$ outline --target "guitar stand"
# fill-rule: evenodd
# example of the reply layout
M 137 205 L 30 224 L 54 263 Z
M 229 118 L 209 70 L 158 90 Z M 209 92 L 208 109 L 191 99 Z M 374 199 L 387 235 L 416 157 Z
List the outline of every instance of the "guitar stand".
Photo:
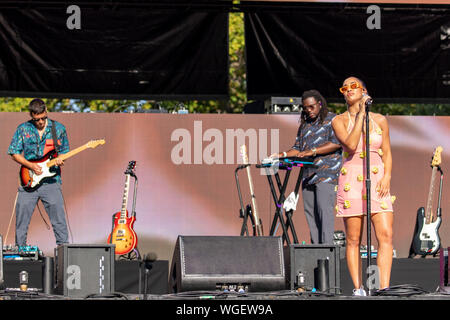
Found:
M 253 232 L 253 236 L 256 236 L 256 228 L 254 219 L 251 205 L 249 203 L 246 207 L 246 209 L 244 209 L 244 205 L 241 192 L 239 180 L 238 175 L 239 170 L 244 169 L 248 166 L 250 166 L 250 164 L 239 165 L 235 170 L 235 177 L 238 193 L 240 204 L 239 217 L 243 219 L 243 221 L 241 229 L 240 236 L 245 236 L 243 235 L 249 236 L 249 232 L 247 224 L 248 222 L 248 218 L 250 218 L 252 226 Z
M 258 168 L 265 168 L 268 181 L 276 209 L 269 235 L 275 236 L 277 227 L 277 220 L 281 226 L 283 239 L 289 247 L 291 240 L 289 236 L 289 230 L 291 231 L 292 237 L 292 242 L 295 244 L 299 244 L 298 240 L 293 221 L 292 222 L 293 211 L 292 209 L 285 212 L 285 220 L 283 217 L 282 212 L 283 204 L 286 199 L 285 194 L 289 179 L 293 168 L 297 167 L 300 168 L 297 179 L 296 185 L 294 191 L 294 195 L 297 197 L 303 177 L 303 167 L 316 167 L 310 158 L 287 157 L 285 158 L 280 158 L 277 164 L 278 168 L 286 171 L 283 183 L 281 181 L 279 174 L 277 169 L 273 175 L 272 172 L 273 164 L 267 165 L 263 164 L 255 166 Z M 278 197 L 272 178 L 272 175 L 275 177 L 279 193 Z

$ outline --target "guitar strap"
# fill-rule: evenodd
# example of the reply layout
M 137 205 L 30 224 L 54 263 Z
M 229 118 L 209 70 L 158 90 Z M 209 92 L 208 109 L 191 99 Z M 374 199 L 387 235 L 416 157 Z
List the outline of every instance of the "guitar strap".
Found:
M 51 127 L 52 137 L 56 154 L 59 155 L 59 150 L 57 140 L 56 128 L 55 121 L 51 120 Z M 56 174 L 59 175 L 61 174 L 61 169 L 58 165 L 56 168 Z
M 56 134 L 55 121 L 51 120 L 52 126 L 51 124 L 51 129 L 53 141 L 55 150 L 58 155 L 59 153 L 58 147 Z

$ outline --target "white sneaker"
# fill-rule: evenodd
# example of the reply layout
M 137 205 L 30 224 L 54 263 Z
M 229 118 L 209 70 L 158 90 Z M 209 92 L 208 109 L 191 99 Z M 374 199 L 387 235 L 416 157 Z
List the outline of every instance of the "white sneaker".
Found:
M 352 297 L 353 296 L 367 296 L 366 292 L 362 287 L 358 289 L 353 289 Z

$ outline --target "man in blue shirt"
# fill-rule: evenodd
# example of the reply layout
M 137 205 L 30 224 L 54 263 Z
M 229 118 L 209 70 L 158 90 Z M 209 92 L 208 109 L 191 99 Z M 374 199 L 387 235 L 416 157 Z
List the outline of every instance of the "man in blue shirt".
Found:
M 41 175 L 43 171 L 38 162 L 34 162 L 31 160 L 37 160 L 55 149 L 58 155 L 69 152 L 69 145 L 65 127 L 61 123 L 48 119 L 47 110 L 45 104 L 41 99 L 33 99 L 28 106 L 31 118 L 32 119 L 19 125 L 16 130 L 8 149 L 8 153 L 14 161 L 27 168 L 37 176 Z M 27 234 L 30 221 L 33 213 L 38 201 L 41 200 L 50 219 L 56 240 L 56 245 L 68 243 L 68 231 L 65 214 L 64 203 L 61 187 L 61 172 L 60 168 L 64 163 L 62 159 L 56 156 L 56 175 L 45 180 L 36 188 L 30 189 L 20 186 L 18 190 L 18 194 L 16 206 L 16 245 L 21 246 L 25 246 L 27 241 Z
M 294 146 L 289 151 L 276 155 L 279 157 L 313 157 L 316 168 L 304 168 L 302 184 L 302 192 L 305 215 L 309 226 L 310 231 L 311 243 L 316 244 L 333 244 L 334 228 L 334 210 L 336 198 L 336 188 L 342 162 L 341 147 L 335 135 L 330 121 L 335 117 L 335 114 L 328 111 L 326 100 L 317 90 L 310 90 L 303 93 L 302 98 L 303 110 L 301 114 L 301 120 Z

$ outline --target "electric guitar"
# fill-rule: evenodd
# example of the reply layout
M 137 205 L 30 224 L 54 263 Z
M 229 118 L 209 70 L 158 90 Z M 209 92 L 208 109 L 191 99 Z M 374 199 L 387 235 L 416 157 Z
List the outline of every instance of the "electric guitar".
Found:
M 258 211 L 256 203 L 256 196 L 255 198 L 253 183 L 251 174 L 250 170 L 250 166 L 246 167 L 249 184 L 251 196 L 252 205 L 253 209 L 252 212 L 255 224 L 254 228 L 254 234 L 258 236 L 263 236 L 263 230 L 262 223 L 258 215 Z M 245 145 L 241 145 L 241 155 L 243 159 L 243 164 L 248 164 L 248 159 L 247 150 Z
M 431 165 L 432 167 L 432 172 L 430 186 L 426 208 L 422 207 L 418 209 L 417 216 L 416 228 L 412 244 L 412 248 L 415 254 L 424 256 L 427 255 L 435 255 L 440 248 L 441 245 L 440 238 L 438 231 L 441 224 L 441 210 L 440 206 L 442 183 L 442 177 L 441 175 L 440 193 L 439 191 L 438 207 L 436 216 L 434 218 L 432 209 L 434 188 L 437 169 L 442 172 L 439 166 L 441 162 L 441 155 L 443 148 L 439 145 L 435 150 Z
M 133 171 L 136 165 L 136 161 L 130 161 L 127 168 L 125 172 L 126 177 L 124 190 L 123 193 L 122 207 L 120 212 L 117 212 L 114 216 L 114 226 L 112 231 L 108 238 L 108 243 L 115 244 L 115 254 L 120 255 L 126 254 L 130 252 L 136 248 L 138 240 L 135 232 L 133 229 L 133 225 L 135 221 L 135 215 L 128 216 L 128 211 L 127 209 L 130 179 L 131 175 L 135 176 Z
M 55 168 L 56 162 L 55 158 L 56 152 L 55 150 L 51 150 L 39 159 L 29 161 L 37 164 L 42 168 L 42 173 L 38 175 L 32 170 L 27 167 L 22 165 L 19 172 L 19 177 L 21 186 L 27 191 L 33 191 L 37 189 L 41 186 L 43 182 L 56 175 L 56 171 Z M 65 160 L 89 148 L 94 148 L 105 143 L 105 140 L 92 140 L 85 144 L 65 154 L 61 154 L 59 157 L 60 159 Z

